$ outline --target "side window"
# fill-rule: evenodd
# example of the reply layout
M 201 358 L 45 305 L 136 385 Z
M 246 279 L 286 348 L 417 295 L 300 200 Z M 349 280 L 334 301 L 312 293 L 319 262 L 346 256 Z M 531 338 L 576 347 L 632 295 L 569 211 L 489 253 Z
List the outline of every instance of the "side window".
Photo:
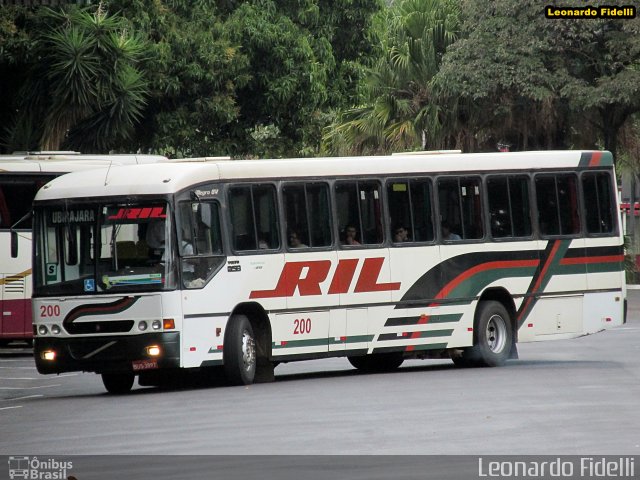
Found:
M 222 240 L 220 214 L 220 208 L 218 203 L 214 201 L 194 202 L 185 201 L 178 204 L 179 220 L 178 242 L 181 259 L 181 271 L 182 287 L 189 289 L 202 288 L 213 276 L 224 263 L 224 259 L 220 256 L 222 252 Z
M 18 229 L 31 229 L 31 217 L 25 217 L 31 209 L 34 197 L 39 189 L 56 176 L 48 175 L 39 177 L 26 175 L 2 174 L 0 177 L 0 229 L 8 229 L 14 225 Z
M 440 212 L 440 223 L 442 238 L 444 240 L 481 239 L 484 235 L 482 216 L 482 204 L 481 200 L 480 177 L 457 177 L 455 178 L 441 178 L 438 182 L 438 197 Z
M 294 185 L 286 185 L 283 189 L 283 198 L 289 248 L 321 247 L 330 246 L 332 242 L 331 237 L 331 214 L 328 191 L 328 186 L 322 182 L 316 184 Z
M 338 182 L 335 187 L 336 205 L 338 216 L 340 240 L 342 245 L 358 245 L 379 244 L 383 242 L 382 212 L 380 185 L 376 181 L 355 181 L 353 182 Z
M 487 181 L 491 233 L 494 238 L 519 237 L 527 237 L 531 235 L 532 231 L 531 225 L 528 180 L 527 176 L 508 176 L 504 177 L 490 177 Z
M 387 185 L 387 192 L 389 208 L 391 219 L 391 238 L 394 243 L 409 242 L 421 242 L 430 241 L 434 239 L 432 213 L 431 184 L 427 179 L 409 180 L 392 180 Z
M 276 249 L 280 246 L 278 230 L 275 186 L 271 185 L 248 185 L 244 186 L 235 186 L 229 189 L 229 203 L 230 211 L 233 249 L 237 251 Z
M 222 253 L 222 245 L 219 212 L 219 205 L 214 202 L 182 202 L 179 207 L 180 211 L 180 236 L 179 249 L 181 255 L 217 255 Z
M 540 175 L 536 177 L 536 192 L 538 212 L 538 221 L 541 235 L 574 235 L 580 232 L 579 208 L 576 176 L 572 174 L 559 174 L 557 175 Z
M 589 234 L 610 234 L 615 233 L 615 199 L 613 193 L 611 178 L 608 172 L 589 172 L 582 175 L 582 189 L 586 214 L 585 219 L 586 229 Z

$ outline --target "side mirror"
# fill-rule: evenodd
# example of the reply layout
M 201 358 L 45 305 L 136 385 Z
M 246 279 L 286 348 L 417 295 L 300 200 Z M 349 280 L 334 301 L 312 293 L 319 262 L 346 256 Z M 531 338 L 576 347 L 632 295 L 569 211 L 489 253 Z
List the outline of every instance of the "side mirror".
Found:
M 18 236 L 17 232 L 11 230 L 10 235 L 11 257 L 13 258 L 17 258 L 18 256 Z

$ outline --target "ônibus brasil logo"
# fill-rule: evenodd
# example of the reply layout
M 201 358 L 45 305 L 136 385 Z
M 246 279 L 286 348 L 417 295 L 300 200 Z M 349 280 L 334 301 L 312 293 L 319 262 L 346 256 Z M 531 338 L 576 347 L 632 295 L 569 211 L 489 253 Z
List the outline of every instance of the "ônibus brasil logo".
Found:
M 18 456 L 10 456 L 8 460 L 9 474 L 9 479 L 46 480 L 58 480 L 73 479 L 74 477 L 68 476 L 68 472 L 73 468 L 73 462 L 69 461 L 60 461 L 52 458 L 38 459 L 38 457 Z

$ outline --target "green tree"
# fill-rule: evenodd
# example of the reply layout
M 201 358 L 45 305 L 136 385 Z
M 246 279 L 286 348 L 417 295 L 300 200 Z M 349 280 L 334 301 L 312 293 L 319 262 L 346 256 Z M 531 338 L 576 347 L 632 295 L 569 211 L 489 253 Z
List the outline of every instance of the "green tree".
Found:
M 23 27 L 29 12 L 26 8 L 15 6 L 4 6 L 0 11 L 0 141 L 0 150 L 12 150 L 22 148 L 31 144 L 37 144 L 37 139 L 33 142 L 29 142 L 30 128 L 20 132 L 16 123 L 17 100 L 19 96 L 17 93 L 27 77 L 27 71 L 30 59 L 30 53 L 33 49 L 33 41 Z
M 39 9 L 30 25 L 34 42 L 30 65 L 19 97 L 20 101 L 13 133 L 30 132 L 28 136 L 9 140 L 14 147 L 33 148 L 35 141 L 40 149 L 57 150 L 63 147 L 103 152 L 132 134 L 134 125 L 140 118 L 147 93 L 146 81 L 136 65 L 145 52 L 145 43 L 125 28 L 122 18 L 107 14 L 100 6 L 96 9 L 88 10 L 72 6 L 66 10 Z
M 178 157 L 230 154 L 240 149 L 245 140 L 245 133 L 238 125 L 240 110 L 237 100 L 238 90 L 244 87 L 250 78 L 247 57 L 238 44 L 231 39 L 225 22 L 218 14 L 215 0 L 203 0 L 196 2 L 177 0 L 162 2 L 151 0 L 111 0 L 106 3 L 110 10 L 119 12 L 130 21 L 133 29 L 144 34 L 151 46 L 150 54 L 143 64 L 150 82 L 150 95 L 142 123 L 137 128 L 136 143 L 131 143 L 129 149 L 140 148 L 145 151 L 154 151 Z
M 104 17 L 117 19 L 126 38 L 134 31 L 139 43 L 148 47 L 130 65 L 146 83 L 147 92 L 137 113 L 131 117 L 134 129 L 130 136 L 116 135 L 113 127 L 101 131 L 102 146 L 123 151 L 149 151 L 181 156 L 230 154 L 236 156 L 277 156 L 312 155 L 318 152 L 322 129 L 334 116 L 335 111 L 353 103 L 359 94 L 356 80 L 361 75 L 363 63 L 375 53 L 369 38 L 372 14 L 383 8 L 384 0 L 345 0 L 338 9 L 330 0 L 253 0 L 244 3 L 225 0 L 201 0 L 194 2 L 183 0 L 104 0 L 100 3 Z M 86 28 L 65 19 L 64 30 L 59 18 L 69 19 L 74 12 L 42 14 L 41 8 L 10 7 L 21 12 L 6 15 L 8 22 L 2 23 L 7 9 L 0 12 L 0 65 L 1 72 L 7 72 L 0 84 L 8 94 L 0 102 L 0 111 L 7 112 L 6 118 L 18 112 L 19 122 L 9 120 L 13 149 L 36 148 L 43 137 L 45 124 L 51 139 L 54 128 L 64 133 L 64 147 L 85 149 L 87 140 L 95 136 L 96 127 L 112 117 L 111 111 L 88 106 L 80 101 L 90 98 L 89 94 L 69 97 L 74 90 L 58 93 L 45 75 L 54 75 L 52 47 L 77 53 L 76 84 L 82 72 L 104 66 L 115 79 L 115 69 L 108 58 L 98 60 L 80 53 L 88 37 Z M 47 114 L 47 105 L 55 100 L 67 106 L 65 123 L 79 122 L 71 128 L 58 121 L 51 127 L 48 122 L 59 109 Z M 13 100 L 25 95 L 16 93 L 20 84 L 29 85 L 27 101 L 18 106 Z M 52 39 L 54 33 L 65 38 Z M 97 52 L 106 55 L 111 49 Z
M 433 88 L 433 80 L 440 67 L 444 51 L 457 39 L 459 10 L 456 1 L 420 0 L 405 0 L 395 4 L 377 17 L 377 28 L 380 33 L 380 49 L 383 53 L 379 61 L 367 71 L 362 87 L 365 100 L 360 106 L 347 110 L 327 131 L 325 137 L 325 147 L 333 153 L 402 150 L 440 146 L 443 142 L 443 133 L 441 128 L 450 112 L 438 104 L 436 94 Z
M 444 98 L 457 99 L 465 106 L 452 128 L 462 132 L 467 150 L 494 149 L 499 140 L 514 144 L 517 149 L 544 148 L 595 148 L 600 142 L 615 153 L 617 133 L 629 115 L 640 108 L 640 72 L 637 65 L 640 49 L 639 20 L 580 19 L 552 20 L 545 18 L 543 6 L 535 0 L 463 0 L 463 36 L 447 52 L 435 82 Z M 551 2 L 579 6 L 596 5 L 600 2 Z
M 317 21 L 319 13 L 316 5 L 309 1 L 307 10 L 280 8 L 277 2 L 269 0 L 259 0 L 242 3 L 228 18 L 228 24 L 233 39 L 242 46 L 249 59 L 250 80 L 238 93 L 238 101 L 241 110 L 240 121 L 248 133 L 263 127 L 272 127 L 271 132 L 279 131 L 277 137 L 272 137 L 268 143 L 247 142 L 247 150 L 239 153 L 262 156 L 283 156 L 299 154 L 304 149 L 306 128 L 320 112 L 328 97 L 327 89 L 329 73 L 335 66 L 331 45 L 324 39 L 314 38 L 300 23 Z

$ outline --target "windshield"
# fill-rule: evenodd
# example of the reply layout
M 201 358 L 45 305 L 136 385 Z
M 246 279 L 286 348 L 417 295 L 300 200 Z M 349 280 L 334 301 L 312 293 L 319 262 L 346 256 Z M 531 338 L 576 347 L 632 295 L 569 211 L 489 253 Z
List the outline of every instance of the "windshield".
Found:
M 90 294 L 104 292 L 138 292 L 173 288 L 175 284 L 171 251 L 171 224 L 168 214 L 168 205 L 164 202 L 136 205 L 118 203 L 86 206 L 52 206 L 35 210 L 36 245 L 35 272 L 36 294 Z

